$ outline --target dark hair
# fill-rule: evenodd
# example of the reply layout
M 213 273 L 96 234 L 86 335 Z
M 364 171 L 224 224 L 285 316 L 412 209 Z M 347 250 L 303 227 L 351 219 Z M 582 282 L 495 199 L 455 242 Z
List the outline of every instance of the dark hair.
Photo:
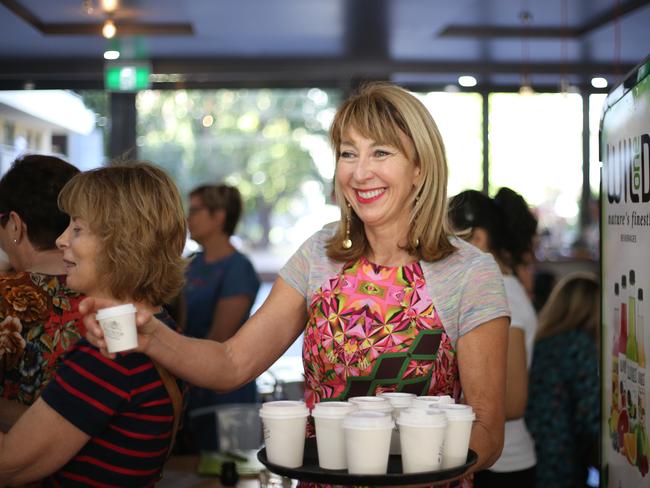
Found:
M 38 250 L 48 250 L 57 248 L 55 242 L 57 238 L 67 227 L 69 220 L 68 215 L 58 209 L 57 199 L 59 192 L 70 179 L 79 172 L 77 168 L 57 157 L 35 154 L 24 156 L 15 160 L 10 168 L 0 181 L 0 212 L 4 213 L 0 219 L 0 223 L 3 227 L 7 224 L 9 217 L 9 212 L 13 211 L 17 213 L 27 226 L 27 235 L 31 244 Z
M 201 199 L 202 203 L 211 213 L 217 210 L 225 210 L 225 215 L 224 226 L 223 231 L 229 236 L 233 235 L 242 211 L 243 204 L 240 192 L 236 187 L 222 184 L 216 185 L 203 185 L 196 188 L 190 192 L 190 196 L 195 196 Z
M 484 229 L 488 236 L 488 246 L 491 252 L 508 265 L 513 267 L 523 262 L 523 255 L 532 250 L 533 240 L 536 231 L 537 221 L 530 211 L 523 197 L 511 190 L 503 187 L 493 199 L 488 196 L 475 190 L 466 190 L 451 198 L 449 215 L 453 226 L 457 231 L 461 231 L 478 227 Z
M 523 262 L 523 257 L 527 252 L 532 252 L 533 242 L 537 229 L 537 220 L 532 213 L 525 199 L 519 194 L 507 187 L 502 187 L 494 197 L 494 200 L 504 212 L 506 225 L 508 229 L 508 233 L 509 245 L 508 247 L 514 266 Z

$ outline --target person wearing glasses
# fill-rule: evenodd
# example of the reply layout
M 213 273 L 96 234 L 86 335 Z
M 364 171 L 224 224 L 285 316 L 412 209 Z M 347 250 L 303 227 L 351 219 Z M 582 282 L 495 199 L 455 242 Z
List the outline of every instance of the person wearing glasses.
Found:
M 201 251 L 193 256 L 186 273 L 186 282 L 183 293 L 186 306 L 186 325 L 184 334 L 190 337 L 224 342 L 232 337 L 248 318 L 260 286 L 260 280 L 250 260 L 233 246 L 231 240 L 243 210 L 242 198 L 237 188 L 226 184 L 201 185 L 189 193 L 188 226 L 190 237 L 201 245 Z M 197 413 L 197 409 L 235 403 L 255 403 L 258 397 L 255 379 L 234 391 L 222 394 L 210 389 L 190 387 L 187 413 Z M 217 450 L 216 438 L 211 425 L 215 417 L 206 411 L 206 415 L 191 415 L 185 424 L 189 430 L 184 429 L 185 448 L 191 450 Z
M 57 206 L 58 193 L 68 180 L 79 172 L 76 167 L 56 157 L 44 155 L 32 154 L 17 159 L 0 181 L 0 246 L 7 256 L 8 269 L 0 273 L 0 430 L 7 430 L 39 396 L 42 390 L 52 378 L 65 353 L 83 336 L 85 330 L 78 311 L 78 304 L 82 297 L 67 287 L 62 252 L 56 248 L 55 240 L 67 226 L 68 218 Z

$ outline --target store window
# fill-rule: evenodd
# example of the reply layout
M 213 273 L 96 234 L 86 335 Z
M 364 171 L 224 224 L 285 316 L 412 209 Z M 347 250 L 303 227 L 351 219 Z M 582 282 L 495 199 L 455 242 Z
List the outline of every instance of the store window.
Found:
M 465 189 L 474 189 L 481 190 L 483 177 L 482 166 L 482 96 L 477 93 L 462 93 L 430 92 L 416 94 L 431 113 L 441 133 L 445 146 L 449 170 L 448 195 L 454 195 Z
M 523 95 L 507 93 L 494 93 L 489 96 L 490 168 L 489 172 L 490 194 L 496 192 L 500 187 L 507 186 L 523 195 L 537 213 L 542 241 L 539 251 L 541 259 L 552 259 L 565 256 L 572 256 L 574 245 L 579 238 L 579 209 L 582 187 L 582 100 L 579 94 L 543 94 Z
M 341 98 L 340 92 L 313 88 L 285 90 L 272 89 L 144 91 L 137 95 L 137 143 L 140 158 L 151 160 L 165 168 L 175 179 L 184 196 L 199 184 L 222 181 L 238 187 L 245 201 L 246 212 L 237 230 L 238 236 L 250 250 L 264 250 L 266 256 L 275 256 L 280 264 L 310 235 L 326 223 L 339 218 L 338 207 L 331 205 L 330 198 L 334 168 L 334 158 L 327 137 L 329 127 Z M 279 265 L 269 265 L 277 271 Z

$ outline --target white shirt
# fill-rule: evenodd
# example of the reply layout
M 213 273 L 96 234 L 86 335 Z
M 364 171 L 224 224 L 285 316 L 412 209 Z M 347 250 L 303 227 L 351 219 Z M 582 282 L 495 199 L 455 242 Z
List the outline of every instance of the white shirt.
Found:
M 533 467 L 536 463 L 536 458 L 533 438 L 528 431 L 523 418 L 506 422 L 505 429 L 504 447 L 501 456 L 493 466 L 488 469 L 495 472 L 508 472 L 524 470 Z M 504 282 L 507 298 L 511 312 L 511 327 L 517 327 L 524 330 L 527 365 L 528 371 L 531 365 L 534 340 L 537 327 L 537 319 L 535 311 L 523 287 L 517 278 L 511 275 L 504 275 Z

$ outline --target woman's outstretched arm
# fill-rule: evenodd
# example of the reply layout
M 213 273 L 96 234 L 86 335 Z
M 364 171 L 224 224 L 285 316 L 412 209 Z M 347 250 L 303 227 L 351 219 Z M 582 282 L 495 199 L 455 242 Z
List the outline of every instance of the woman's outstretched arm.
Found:
M 149 313 L 138 313 L 138 350 L 146 354 L 177 376 L 197 386 L 223 391 L 232 390 L 252 380 L 273 364 L 295 340 L 303 330 L 307 319 L 307 309 L 304 297 L 281 278 L 277 278 L 269 296 L 261 307 L 230 340 L 221 343 L 210 340 L 189 338 L 176 333 Z M 115 304 L 106 300 L 90 297 L 80 304 L 89 341 L 101 349 L 109 357 L 100 327 L 95 318 L 95 313 L 98 309 Z

